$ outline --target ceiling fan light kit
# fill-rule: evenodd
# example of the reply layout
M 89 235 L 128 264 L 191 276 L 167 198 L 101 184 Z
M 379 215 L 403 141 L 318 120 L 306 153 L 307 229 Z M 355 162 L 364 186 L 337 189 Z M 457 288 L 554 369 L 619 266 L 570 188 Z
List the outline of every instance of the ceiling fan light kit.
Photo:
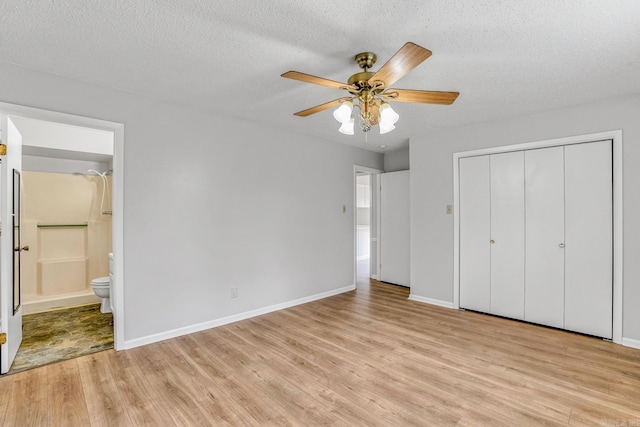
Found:
M 342 102 L 339 107 L 335 110 L 333 114 L 335 119 L 339 122 L 343 124 L 347 122 L 352 118 L 353 102 L 349 100 Z
M 368 132 L 373 126 L 378 125 L 381 134 L 386 134 L 394 129 L 399 116 L 391 107 L 387 100 L 406 102 L 449 105 L 453 103 L 458 96 L 459 92 L 449 92 L 397 89 L 389 89 L 390 86 L 432 55 L 430 51 L 409 41 L 375 73 L 368 70 L 375 64 L 377 57 L 374 53 L 368 52 L 359 53 L 355 56 L 354 60 L 363 71 L 352 75 L 346 84 L 294 71 L 289 71 L 281 75 L 282 77 L 348 91 L 351 96 L 341 98 L 295 113 L 294 115 L 305 117 L 330 108 L 338 107 L 334 112 L 334 118 L 342 124 L 339 129 L 340 132 L 349 135 L 354 135 L 355 120 L 353 109 L 358 108 L 359 112 L 358 116 L 360 128 L 363 132 Z
M 346 121 L 340 126 L 339 131 L 340 132 L 347 135 L 354 135 L 354 129 L 355 121 L 353 117 L 349 117 L 351 118 L 347 121 Z
M 379 112 L 380 120 L 379 119 L 380 132 L 381 134 L 386 133 L 394 129 L 395 129 L 395 124 L 399 119 L 398 113 L 393 110 L 391 106 L 386 102 L 382 101 L 379 108 Z M 388 130 L 383 132 L 383 127 Z

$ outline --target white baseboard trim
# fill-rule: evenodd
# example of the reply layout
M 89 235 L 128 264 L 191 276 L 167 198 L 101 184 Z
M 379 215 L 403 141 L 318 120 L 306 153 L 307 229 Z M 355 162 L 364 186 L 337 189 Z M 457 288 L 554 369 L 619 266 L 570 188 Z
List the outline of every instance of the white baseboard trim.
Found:
M 241 313 L 218 319 L 197 324 L 131 340 L 126 340 L 122 349 L 129 349 L 197 332 L 247 319 L 280 310 L 333 296 L 356 289 L 355 285 L 348 286 L 325 292 L 278 304 Z
M 418 302 L 425 303 L 442 307 L 449 308 L 453 309 L 454 307 L 452 302 L 445 301 L 433 299 L 428 298 L 415 295 L 416 294 L 410 294 L 408 298 L 410 300 Z
M 622 341 L 622 345 L 628 347 L 634 348 L 636 349 L 640 349 L 640 340 L 638 340 L 626 338 L 623 337 Z

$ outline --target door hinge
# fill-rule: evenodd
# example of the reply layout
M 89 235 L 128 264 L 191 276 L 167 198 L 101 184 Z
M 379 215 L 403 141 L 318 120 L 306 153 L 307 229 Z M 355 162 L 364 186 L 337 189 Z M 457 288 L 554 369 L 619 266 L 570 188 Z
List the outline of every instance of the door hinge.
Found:
M 6 333 L 0 333 L 0 345 L 2 345 L 6 343 Z

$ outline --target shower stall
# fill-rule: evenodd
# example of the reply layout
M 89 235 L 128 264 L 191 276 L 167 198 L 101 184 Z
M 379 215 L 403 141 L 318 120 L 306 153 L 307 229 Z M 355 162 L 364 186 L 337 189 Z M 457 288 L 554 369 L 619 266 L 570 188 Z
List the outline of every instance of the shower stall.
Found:
M 108 254 L 111 250 L 111 171 L 100 172 L 92 168 L 81 173 L 59 173 L 23 171 L 22 241 L 30 247 L 30 252 L 22 254 L 22 281 L 24 314 L 91 303 L 100 301 L 94 294 L 90 283 L 92 278 L 109 275 Z

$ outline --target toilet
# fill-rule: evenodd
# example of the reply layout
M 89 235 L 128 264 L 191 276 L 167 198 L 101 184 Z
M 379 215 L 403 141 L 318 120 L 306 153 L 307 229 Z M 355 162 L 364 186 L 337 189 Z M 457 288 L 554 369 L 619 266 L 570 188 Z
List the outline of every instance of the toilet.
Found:
M 108 276 L 92 279 L 91 283 L 93 290 L 96 295 L 101 298 L 101 304 L 100 309 L 101 313 L 111 313 L 110 294 L 110 277 Z

